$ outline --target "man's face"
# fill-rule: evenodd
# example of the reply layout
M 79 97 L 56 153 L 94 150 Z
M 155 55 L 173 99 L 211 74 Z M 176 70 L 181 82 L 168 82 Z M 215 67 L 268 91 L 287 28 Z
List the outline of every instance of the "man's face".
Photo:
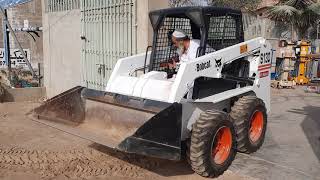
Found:
M 172 37 L 172 40 L 173 44 L 177 49 L 177 53 L 180 57 L 185 51 L 184 41 L 182 40 L 177 40 L 176 37 Z
M 179 41 L 175 38 L 177 37 L 172 37 L 172 41 L 173 45 L 177 48 L 183 48 L 183 41 L 181 40 Z

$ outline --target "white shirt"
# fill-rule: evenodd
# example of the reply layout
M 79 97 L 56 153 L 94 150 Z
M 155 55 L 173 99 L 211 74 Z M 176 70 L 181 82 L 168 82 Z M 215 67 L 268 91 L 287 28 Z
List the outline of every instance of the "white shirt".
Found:
M 190 60 L 195 59 L 197 54 L 198 49 L 200 46 L 200 40 L 196 39 L 191 39 L 193 40 L 190 40 L 189 48 L 179 57 L 181 63 L 182 62 L 186 62 Z

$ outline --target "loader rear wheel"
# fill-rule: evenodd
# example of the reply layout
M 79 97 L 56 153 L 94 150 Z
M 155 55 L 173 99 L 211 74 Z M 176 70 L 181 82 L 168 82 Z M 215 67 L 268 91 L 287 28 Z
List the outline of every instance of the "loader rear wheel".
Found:
M 245 96 L 236 101 L 234 105 L 231 109 L 230 116 L 235 128 L 237 140 L 237 151 L 245 153 L 252 153 L 256 151 L 261 147 L 264 142 L 267 124 L 267 117 L 265 105 L 263 101 L 255 96 Z
M 193 126 L 191 138 L 190 151 L 190 161 L 192 169 L 198 174 L 204 177 L 216 177 L 222 174 L 231 164 L 235 157 L 236 153 L 236 140 L 234 128 L 232 122 L 228 118 L 228 117 L 224 112 L 208 111 L 205 113 L 203 113 Z

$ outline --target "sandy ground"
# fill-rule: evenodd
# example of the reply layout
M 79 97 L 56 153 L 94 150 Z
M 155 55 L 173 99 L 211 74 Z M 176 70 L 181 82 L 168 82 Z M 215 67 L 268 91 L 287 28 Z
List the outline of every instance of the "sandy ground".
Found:
M 185 180 L 206 179 L 194 174 L 185 161 L 174 162 L 143 157 L 136 155 L 130 155 L 114 151 L 90 142 L 30 120 L 25 114 L 40 104 L 36 103 L 5 103 L 0 105 L 0 179 L 93 179 L 181 179 Z M 320 95 L 306 94 L 299 88 L 295 90 L 273 90 L 272 106 L 273 110 L 269 117 L 268 131 L 265 144 L 258 152 L 251 155 L 238 154 L 233 164 L 227 172 L 218 178 L 225 180 L 260 179 L 315 179 L 320 177 L 320 107 Z

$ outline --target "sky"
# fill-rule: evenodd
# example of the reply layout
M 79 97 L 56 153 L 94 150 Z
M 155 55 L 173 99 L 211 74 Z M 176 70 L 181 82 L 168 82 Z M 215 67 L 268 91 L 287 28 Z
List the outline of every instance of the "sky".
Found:
M 33 0 L 0 0 L 0 5 L 1 7 L 6 9 L 7 8 L 13 7 L 19 4 L 25 3 Z

